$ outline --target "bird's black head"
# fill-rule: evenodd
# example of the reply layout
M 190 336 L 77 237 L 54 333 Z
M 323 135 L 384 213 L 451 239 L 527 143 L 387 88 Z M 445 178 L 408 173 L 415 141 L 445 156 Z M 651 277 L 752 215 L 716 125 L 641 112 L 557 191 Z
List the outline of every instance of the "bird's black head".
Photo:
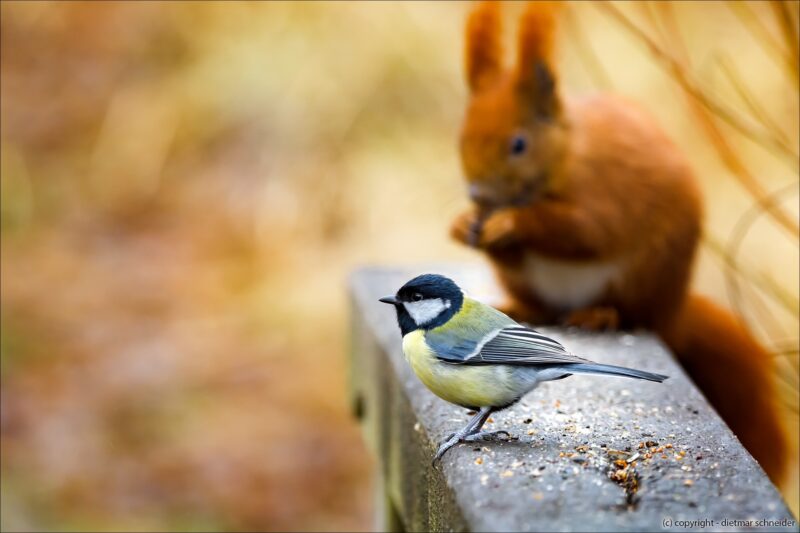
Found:
M 397 312 L 397 316 L 402 335 L 406 334 L 417 329 L 429 329 L 437 327 L 445 323 L 458 312 L 463 303 L 463 294 L 460 288 L 449 278 L 434 274 L 424 274 L 412 279 L 400 288 L 395 296 L 380 298 L 381 302 L 394 305 Z

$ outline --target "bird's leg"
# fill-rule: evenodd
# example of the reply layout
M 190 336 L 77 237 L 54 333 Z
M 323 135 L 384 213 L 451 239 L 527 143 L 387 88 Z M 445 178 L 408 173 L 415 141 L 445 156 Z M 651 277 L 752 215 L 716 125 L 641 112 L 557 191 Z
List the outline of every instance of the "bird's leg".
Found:
M 450 435 L 443 441 L 433 459 L 432 464 L 436 462 L 443 456 L 445 452 L 459 442 L 471 442 L 477 440 L 481 440 L 492 435 L 496 435 L 501 433 L 510 436 L 508 432 L 503 430 L 499 431 L 479 431 L 494 410 L 492 407 L 483 407 L 467 424 L 464 428 Z
M 465 438 L 481 428 L 491 413 L 492 407 L 483 407 L 462 429 L 448 436 L 439 447 L 431 463 L 434 464 L 443 456 L 446 451 Z
M 444 440 L 448 441 L 458 435 L 462 435 L 462 438 L 471 434 L 479 430 L 488 418 L 492 411 L 491 407 L 486 407 L 480 409 L 469 421 L 466 426 L 457 432 L 451 433 Z
M 490 407 L 486 415 L 486 416 L 479 420 L 477 416 L 471 421 L 478 421 L 473 426 L 467 435 L 465 435 L 460 441 L 467 442 L 473 442 L 481 440 L 488 440 L 489 438 L 503 434 L 510 439 L 511 437 L 510 433 L 506 430 L 484 431 L 480 431 L 483 425 L 486 421 L 493 410 Z

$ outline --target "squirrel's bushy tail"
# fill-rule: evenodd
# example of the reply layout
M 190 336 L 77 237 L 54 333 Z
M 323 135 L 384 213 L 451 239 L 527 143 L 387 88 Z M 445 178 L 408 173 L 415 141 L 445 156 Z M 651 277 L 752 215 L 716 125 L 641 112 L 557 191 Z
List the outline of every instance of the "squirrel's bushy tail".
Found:
M 697 385 L 744 445 L 757 460 L 774 482 L 778 483 L 789 458 L 789 445 L 781 420 L 781 411 L 775 384 L 775 367 L 770 355 L 753 337 L 733 314 L 701 296 L 689 295 L 673 325 L 660 333 Z

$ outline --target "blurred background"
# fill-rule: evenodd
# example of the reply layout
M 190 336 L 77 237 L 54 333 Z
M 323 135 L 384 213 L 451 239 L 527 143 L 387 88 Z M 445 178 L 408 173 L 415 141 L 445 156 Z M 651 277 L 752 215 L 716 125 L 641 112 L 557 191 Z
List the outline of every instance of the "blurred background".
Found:
M 455 144 L 466 97 L 461 65 L 466 3 L 223 3 L 7 2 L 0 4 L 2 117 L 2 373 L 2 530 L 365 530 L 371 526 L 371 463 L 346 403 L 347 275 L 355 266 L 443 260 L 482 261 L 480 255 L 448 240 L 450 219 L 467 206 Z M 798 373 L 798 3 L 666 3 L 568 4 L 563 15 L 559 62 L 562 86 L 574 94 L 609 89 L 643 103 L 688 154 L 704 190 L 707 206 L 706 233 L 694 286 L 738 311 L 775 354 L 790 431 L 797 435 Z M 797 464 L 782 491 L 797 514 Z M 522 6 L 509 5 L 507 29 Z

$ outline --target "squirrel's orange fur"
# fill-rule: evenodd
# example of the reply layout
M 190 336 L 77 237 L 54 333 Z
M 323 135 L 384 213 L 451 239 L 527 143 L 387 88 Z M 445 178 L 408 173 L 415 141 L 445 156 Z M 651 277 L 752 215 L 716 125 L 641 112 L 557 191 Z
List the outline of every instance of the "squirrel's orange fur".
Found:
M 701 230 L 702 207 L 697 185 L 685 158 L 649 115 L 630 102 L 607 95 L 562 100 L 557 90 L 552 60 L 556 9 L 551 3 L 530 3 L 521 19 L 518 67 L 514 70 L 502 69 L 497 3 L 484 2 L 470 16 L 467 32 L 466 60 L 471 96 L 461 136 L 462 162 L 475 206 L 453 223 L 452 234 L 457 239 L 485 250 L 510 298 L 506 311 L 518 319 L 536 323 L 560 321 L 594 328 L 643 327 L 655 330 L 662 336 L 714 406 L 774 480 L 781 474 L 787 455 L 787 445 L 774 402 L 773 366 L 767 354 L 731 314 L 688 292 L 691 269 Z

